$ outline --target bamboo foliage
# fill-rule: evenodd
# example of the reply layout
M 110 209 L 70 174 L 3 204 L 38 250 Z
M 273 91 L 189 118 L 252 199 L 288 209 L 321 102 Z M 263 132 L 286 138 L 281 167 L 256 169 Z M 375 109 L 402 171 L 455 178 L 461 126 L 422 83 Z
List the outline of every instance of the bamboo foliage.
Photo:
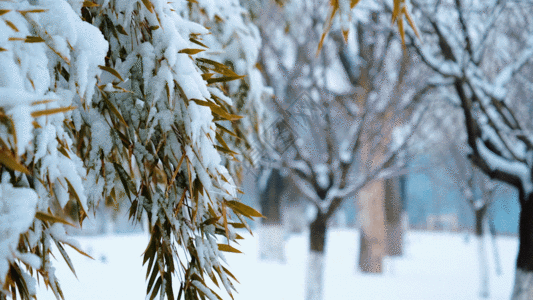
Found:
M 246 90 L 256 87 L 257 83 L 239 74 L 230 66 L 205 53 L 211 44 L 202 39 L 211 33 L 201 24 L 224 23 L 224 13 L 212 14 L 203 7 L 203 1 L 192 1 L 185 5 L 154 0 L 122 1 L 84 1 L 78 12 L 63 0 L 57 7 L 50 3 L 24 4 L 0 3 L 0 18 L 13 33 L 0 53 L 10 58 L 30 49 L 47 55 L 40 58 L 49 69 L 50 79 L 38 92 L 29 75 L 30 92 L 38 94 L 31 109 L 24 110 L 33 129 L 33 141 L 20 140 L 18 118 L 14 117 L 11 102 L 0 101 L 0 158 L 3 184 L 23 187 L 38 199 L 32 223 L 20 236 L 15 257 L 10 260 L 5 280 L 0 277 L 4 293 L 27 300 L 34 297 L 31 276 L 42 279 L 59 300 L 65 298 L 51 266 L 50 244 L 54 243 L 74 275 L 75 269 L 63 245 L 68 245 L 82 254 L 88 256 L 64 236 L 63 225 L 81 224 L 102 200 L 114 203 L 130 201 L 129 216 L 132 222 L 140 222 L 144 216 L 149 222 L 150 240 L 143 254 L 143 264 L 147 266 L 147 296 L 174 299 L 221 299 L 205 277 L 231 296 L 237 279 L 223 264 L 221 252 L 241 252 L 230 243 L 242 238 L 235 228 L 249 228 L 244 219 L 262 216 L 257 211 L 235 200 L 239 192 L 233 180 L 235 170 L 232 165 L 249 146 L 240 113 L 250 109 Z M 93 36 L 94 52 L 83 52 L 85 45 L 36 15 L 43 14 L 62 17 L 59 13 L 68 13 L 76 28 L 83 28 Z M 32 264 L 21 258 L 25 252 L 41 262 Z M 238 99 L 240 108 L 233 107 L 231 99 Z M 254 74 L 251 68 L 244 71 L 245 75 Z M 93 55 L 88 61 L 84 55 Z

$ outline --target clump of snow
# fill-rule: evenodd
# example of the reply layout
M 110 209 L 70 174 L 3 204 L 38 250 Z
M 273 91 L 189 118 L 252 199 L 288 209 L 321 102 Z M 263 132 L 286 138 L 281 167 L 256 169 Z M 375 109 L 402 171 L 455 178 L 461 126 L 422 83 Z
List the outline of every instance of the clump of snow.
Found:
M 10 182 L 10 176 L 6 171 L 2 176 L 0 187 L 0 283 L 4 285 L 10 262 L 12 262 L 16 256 L 20 235 L 28 230 L 32 223 L 36 212 L 37 199 L 38 197 L 35 191 L 29 188 L 14 188 Z M 18 258 L 25 259 L 32 265 L 37 265 L 32 257 L 22 255 Z

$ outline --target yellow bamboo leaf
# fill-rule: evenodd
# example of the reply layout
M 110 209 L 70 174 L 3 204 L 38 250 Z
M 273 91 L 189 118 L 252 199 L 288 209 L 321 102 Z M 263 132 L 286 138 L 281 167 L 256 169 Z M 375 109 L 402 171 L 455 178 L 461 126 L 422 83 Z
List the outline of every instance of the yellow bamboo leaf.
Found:
M 2 47 L 0 47 L 0 52 L 8 51 L 8 50 Z
M 0 16 L 1 16 L 11 11 L 12 10 L 0 10 Z
M 25 166 L 18 162 L 16 158 L 12 156 L 11 152 L 3 149 L 2 149 L 0 151 L 0 164 L 1 164 L 8 168 L 12 170 L 21 172 L 29 175 L 30 173 Z
M 68 179 L 66 177 L 64 178 L 67 183 L 69 190 L 71 194 L 75 199 L 79 205 L 80 208 L 83 214 L 86 215 L 85 209 L 84 209 L 78 194 L 77 192 Z M 81 219 L 80 222 L 81 224 Z
M 38 117 L 42 116 L 49 115 L 71 111 L 77 108 L 76 106 L 67 106 L 69 107 L 64 107 L 49 109 L 37 111 L 31 113 L 31 116 L 35 118 Z
M 348 41 L 348 37 L 349 31 L 347 30 L 342 30 L 342 34 L 345 42 L 347 43 Z
M 404 28 L 403 19 L 401 16 L 397 19 L 398 27 L 400 34 L 402 42 L 402 45 L 406 46 L 405 45 L 405 32 Z
M 210 79 L 214 74 L 215 73 L 204 73 L 201 75 L 204 80 Z
M 44 42 L 46 41 L 42 38 L 38 36 L 27 36 L 24 42 L 27 43 L 39 43 Z
M 188 48 L 187 48 L 185 48 L 177 52 L 179 53 L 183 53 L 191 55 L 193 55 L 206 50 L 202 49 Z
M 20 10 L 16 11 L 23 15 L 30 13 L 40 13 L 48 11 L 45 9 L 31 9 L 29 10 Z
M 360 0 L 351 0 L 350 8 L 352 9 L 358 4 Z
M 119 33 L 123 34 L 124 35 L 128 35 L 126 31 L 123 26 L 119 24 L 120 25 L 118 25 L 115 27 Z
M 151 13 L 153 13 L 154 12 L 153 7 L 154 9 L 152 2 L 151 4 L 150 0 L 142 0 L 142 1 L 145 6 L 150 12 Z
M 124 126 L 129 127 L 127 123 L 122 116 L 117 108 L 109 100 L 105 94 L 105 92 L 102 92 L 103 97 L 104 101 L 109 109 L 119 120 Z
M 204 44 L 202 43 L 197 39 L 192 37 L 188 40 L 190 41 L 205 48 L 209 48 Z
M 228 76 L 238 76 L 235 72 L 225 65 L 221 63 L 209 59 L 203 58 L 197 58 L 196 61 L 207 66 L 211 66 L 207 68 L 217 73 Z
M 332 26 L 333 19 L 339 8 L 339 4 L 337 0 L 332 0 L 331 3 L 331 10 L 329 15 L 325 23 L 323 32 L 321 36 L 316 54 L 318 56 L 323 46 L 323 43 Z
M 16 32 L 19 32 L 18 28 L 10 21 L 9 20 L 5 20 L 6 25 L 7 25 L 13 30 Z
M 45 212 L 39 212 L 41 211 L 37 212 L 36 211 L 35 218 L 36 218 L 42 221 L 44 221 L 52 223 L 60 223 L 74 227 L 76 226 L 62 218 Z
M 240 202 L 236 201 L 225 201 L 226 205 L 231 208 L 235 211 L 241 214 L 250 218 L 253 217 L 264 217 L 263 215 L 256 210 Z
M 51 99 L 48 99 L 44 100 L 40 100 L 32 102 L 31 106 L 32 105 L 33 106 L 41 104 L 45 104 L 50 103 L 55 101 L 57 100 Z
M 405 12 L 404 13 L 408 22 L 410 26 L 413 30 L 418 39 L 420 39 L 420 35 L 416 25 L 413 19 L 410 14 L 406 8 L 404 8 Z
M 400 7 L 403 1 L 404 0 L 394 0 L 393 10 L 392 15 L 392 24 L 394 24 L 394 23 L 398 17 L 398 16 L 400 13 Z
M 121 81 L 124 81 L 120 74 L 114 69 L 110 67 L 106 66 L 99 65 L 98 67 L 101 69 L 110 73 L 116 77 Z
M 77 247 L 69 243 L 65 242 L 62 242 L 65 244 L 77 251 L 79 253 L 93 260 L 95 259 Z
M 83 2 L 83 7 L 97 7 L 101 5 L 98 5 L 98 4 L 88 0 L 87 0 Z
M 208 84 L 211 84 L 219 82 L 226 82 L 230 81 L 237 80 L 241 79 L 245 77 L 244 75 L 238 76 L 240 75 L 235 75 L 237 76 L 227 76 L 212 78 L 210 78 L 206 80 Z
M 220 251 L 236 253 L 242 253 L 242 252 L 235 248 L 229 245 L 225 244 L 218 244 L 218 250 Z

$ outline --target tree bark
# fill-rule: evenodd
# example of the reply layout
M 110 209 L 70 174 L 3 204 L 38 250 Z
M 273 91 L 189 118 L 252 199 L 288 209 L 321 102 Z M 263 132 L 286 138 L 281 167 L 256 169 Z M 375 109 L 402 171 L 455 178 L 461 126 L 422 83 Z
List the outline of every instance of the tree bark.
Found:
M 488 206 L 485 204 L 480 208 L 475 211 L 475 216 L 476 226 L 475 231 L 476 239 L 478 246 L 478 257 L 480 272 L 480 297 L 485 298 L 489 298 L 489 279 L 488 260 L 486 250 L 486 245 L 484 237 L 486 226 L 485 227 L 486 219 L 486 214 Z
M 327 228 L 327 219 L 325 215 L 318 213 L 315 219 L 310 225 L 310 248 L 306 273 L 306 291 L 305 300 L 323 300 L 323 282 L 324 262 Z
M 278 169 L 272 169 L 262 189 L 261 188 L 261 182 L 259 182 L 261 212 L 267 218 L 262 220 L 261 226 L 258 231 L 259 239 L 259 246 L 260 258 L 266 260 L 272 260 L 280 262 L 285 262 L 285 253 L 284 249 L 285 245 L 284 241 L 285 237 L 285 229 L 282 223 L 281 206 L 281 198 L 284 188 L 283 178 Z
M 385 200 L 386 242 L 385 254 L 389 256 L 401 256 L 403 248 L 403 238 L 402 213 L 403 211 L 401 185 L 399 176 L 385 180 Z
M 385 185 L 384 180 L 377 180 L 367 185 L 359 194 L 359 208 L 360 234 L 360 251 L 358 264 L 359 268 L 362 272 L 375 273 L 382 273 L 382 260 L 385 253 L 385 241 L 386 237 L 385 228 L 384 200 L 385 196 Z
M 284 185 L 283 178 L 280 173 L 280 171 L 276 169 L 272 169 L 268 178 L 266 182 L 264 189 L 260 189 L 260 197 L 261 213 L 267 218 L 263 220 L 262 224 L 282 224 L 281 209 L 280 210 L 281 203 L 281 197 L 284 189 Z
M 512 300 L 528 300 L 533 299 L 533 217 L 533 194 L 531 194 L 526 198 L 524 191 L 521 189 L 519 193 L 521 206 L 519 226 L 519 251 L 516 266 L 515 282 L 512 296 Z

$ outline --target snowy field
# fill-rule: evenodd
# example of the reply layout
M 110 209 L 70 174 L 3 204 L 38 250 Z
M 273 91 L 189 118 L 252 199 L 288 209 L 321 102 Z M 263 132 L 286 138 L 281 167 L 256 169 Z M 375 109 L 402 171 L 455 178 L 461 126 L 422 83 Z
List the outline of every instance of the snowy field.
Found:
M 355 271 L 358 236 L 357 231 L 345 230 L 333 230 L 328 237 L 325 283 L 325 300 L 350 299 L 478 299 L 479 289 L 479 273 L 476 241 L 472 235 L 468 239 L 465 234 L 414 232 L 407 233 L 404 257 L 385 260 L 385 273 L 381 275 L 366 275 Z M 147 241 L 146 235 L 114 235 L 78 238 L 83 249 L 94 257 L 93 261 L 69 250 L 76 269 L 78 279 L 73 275 L 63 261 L 56 262 L 57 271 L 67 300 L 145 299 L 145 269 L 141 267 L 141 256 Z M 236 300 L 255 300 L 270 299 L 303 300 L 308 237 L 304 234 L 289 237 L 286 246 L 287 264 L 259 261 L 258 256 L 258 241 L 248 235 L 239 248 L 247 254 L 225 254 L 232 270 L 241 283 L 237 288 L 239 293 L 234 296 Z M 512 237 L 498 237 L 497 242 L 504 274 L 496 276 L 493 252 L 490 241 L 487 250 L 490 266 L 490 299 L 509 299 L 514 277 L 514 263 L 517 252 L 517 239 Z M 41 286 L 38 291 L 38 299 L 55 299 L 52 293 Z M 223 299 L 231 299 L 222 292 Z

